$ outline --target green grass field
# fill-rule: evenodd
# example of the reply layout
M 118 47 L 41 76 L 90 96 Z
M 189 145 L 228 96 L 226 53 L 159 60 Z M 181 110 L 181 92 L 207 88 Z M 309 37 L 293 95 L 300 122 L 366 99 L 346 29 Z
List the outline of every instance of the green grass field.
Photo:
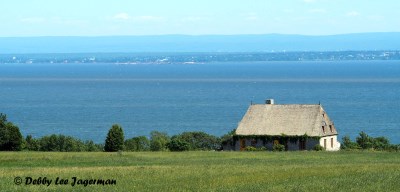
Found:
M 400 191 L 400 153 L 362 151 L 358 152 L 343 152 L 130 152 L 116 153 L 94 152 L 0 152 L 0 191 L 139 191 Z M 79 185 L 71 186 L 73 176 L 82 179 L 116 179 L 116 185 Z M 25 185 L 25 177 L 46 177 L 53 180 L 51 186 L 35 185 Z M 69 180 L 67 185 L 54 185 L 56 177 Z M 16 185 L 13 179 L 18 176 L 22 178 L 22 185 Z

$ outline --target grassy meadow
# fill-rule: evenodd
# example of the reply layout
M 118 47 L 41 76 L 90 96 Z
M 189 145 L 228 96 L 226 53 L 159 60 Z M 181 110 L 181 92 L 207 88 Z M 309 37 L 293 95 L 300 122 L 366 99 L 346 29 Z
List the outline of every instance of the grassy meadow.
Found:
M 94 152 L 0 152 L 0 191 L 156 191 L 398 191 L 400 187 L 400 153 L 365 151 L 318 152 L 305 151 L 301 152 L 200 152 L 128 152 L 116 153 Z M 116 179 L 116 185 L 79 185 L 71 186 L 73 176 L 82 179 Z M 25 177 L 46 177 L 53 180 L 51 186 L 35 185 L 25 185 Z M 68 185 L 54 185 L 56 177 L 69 180 Z M 16 185 L 13 179 L 18 176 L 24 181 L 21 185 Z

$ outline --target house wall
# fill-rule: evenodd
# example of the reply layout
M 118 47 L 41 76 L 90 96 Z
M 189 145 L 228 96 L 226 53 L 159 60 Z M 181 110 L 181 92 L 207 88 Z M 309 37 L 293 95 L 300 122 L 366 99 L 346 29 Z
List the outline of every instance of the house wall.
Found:
M 269 141 L 264 143 L 263 139 L 257 138 L 259 139 L 254 139 L 249 137 L 247 138 L 241 138 L 245 140 L 245 146 L 253 146 L 252 143 L 253 140 L 256 140 L 255 145 L 256 148 L 266 147 L 268 151 L 273 149 L 273 141 Z M 323 141 L 322 137 L 320 140 L 316 139 L 308 138 L 306 142 L 305 150 L 313 150 L 315 146 L 315 145 L 320 144 L 320 145 L 323 146 L 324 139 Z M 289 151 L 294 151 L 299 150 L 299 145 L 300 143 L 298 139 L 296 142 L 292 142 L 288 141 L 287 146 Z M 234 145 L 232 149 L 235 150 L 239 151 L 240 149 L 240 139 L 238 139 Z M 330 142 L 330 137 L 323 137 L 325 138 Z M 337 141 L 335 136 L 331 136 L 334 137 L 334 141 Z M 334 151 L 333 149 L 329 149 L 329 151 Z M 340 144 L 339 143 L 339 147 L 338 150 L 340 148 Z M 333 146 L 337 146 L 337 144 Z M 224 150 L 226 150 L 225 147 Z M 322 145 L 321 144 L 322 140 Z M 330 143 L 329 144 L 330 147 Z
M 225 151 L 231 151 L 236 149 L 235 145 L 233 145 L 229 143 L 226 144 L 225 143 L 222 147 L 222 150 Z
M 232 150 L 240 151 L 241 139 L 243 139 L 245 140 L 245 146 L 253 146 L 252 143 L 253 140 L 257 140 L 256 141 L 255 147 L 258 148 L 262 148 L 260 147 L 264 146 L 263 140 L 261 139 L 245 138 L 242 138 L 238 139 L 237 139 L 235 143 L 233 148 L 235 148 Z
M 333 135 L 335 136 L 330 136 L 322 137 L 319 142 L 319 144 L 323 147 L 328 151 L 336 151 L 340 150 L 340 144 L 337 140 L 337 135 Z M 333 145 L 332 142 L 332 138 L 333 140 Z M 326 141 L 326 146 L 325 143 L 325 139 Z
M 313 150 L 315 146 L 315 145 L 319 144 L 320 141 L 317 139 L 308 138 L 306 141 L 305 150 Z M 292 142 L 288 141 L 288 150 L 291 151 L 299 150 L 300 141 L 298 139 L 296 142 Z
M 313 150 L 316 145 L 319 144 L 319 140 L 317 139 L 308 139 L 306 143 L 306 149 L 309 150 Z
M 240 141 L 238 140 L 236 140 L 234 145 L 234 149 L 235 151 L 239 151 L 240 149 Z

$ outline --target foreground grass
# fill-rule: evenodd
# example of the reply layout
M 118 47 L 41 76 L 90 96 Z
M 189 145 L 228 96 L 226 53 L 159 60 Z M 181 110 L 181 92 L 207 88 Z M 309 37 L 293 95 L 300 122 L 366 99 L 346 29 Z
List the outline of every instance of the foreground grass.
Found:
M 54 152 L 0 152 L 0 191 L 140 191 L 398 191 L 400 187 L 400 153 L 376 152 L 364 152 L 284 152 L 280 153 L 268 152 L 142 152 L 105 153 L 85 152 L 68 153 Z M 117 184 L 105 186 L 100 185 L 76 186 L 71 186 L 72 177 L 84 179 L 115 179 Z M 53 180 L 51 186 L 35 185 L 25 185 L 25 177 L 46 177 Z M 55 185 L 54 181 L 58 177 L 70 180 L 68 185 Z M 17 175 L 23 179 L 22 185 L 14 185 L 14 179 Z

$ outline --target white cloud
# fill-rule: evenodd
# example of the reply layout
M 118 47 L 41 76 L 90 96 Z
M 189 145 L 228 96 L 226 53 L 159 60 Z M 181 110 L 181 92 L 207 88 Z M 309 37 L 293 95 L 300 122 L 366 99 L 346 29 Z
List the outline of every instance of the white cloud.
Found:
M 295 12 L 291 9 L 283 9 L 282 11 L 285 13 L 292 13 Z
M 188 22 L 203 21 L 209 19 L 206 17 L 200 17 L 197 16 L 193 17 L 185 17 L 181 19 L 182 21 L 187 22 Z
M 311 20 L 310 19 L 310 17 L 304 16 L 299 16 L 297 17 L 293 17 L 290 19 L 294 22 L 303 22 Z
M 19 20 L 22 22 L 27 23 L 31 23 L 35 24 L 42 23 L 46 22 L 46 19 L 45 18 L 37 17 L 31 17 L 27 18 L 23 18 Z
M 324 9 L 310 9 L 309 12 L 312 13 L 325 13 L 328 12 Z
M 346 12 L 346 16 L 353 17 L 358 16 L 361 14 L 359 12 L 355 11 L 351 11 L 347 13 Z
M 112 18 L 116 20 L 134 21 L 139 21 L 137 22 L 144 21 L 159 21 L 164 19 L 163 17 L 153 16 L 148 15 L 136 16 L 130 16 L 129 14 L 125 13 L 119 13 L 115 15 Z
M 113 18 L 119 20 L 129 20 L 131 17 L 130 18 L 129 14 L 125 13 L 119 13 L 115 15 L 114 14 Z
M 146 16 L 140 16 L 132 17 L 133 20 L 140 21 L 158 21 L 163 20 L 163 17 L 154 16 L 150 16 L 146 15 L 148 16 L 144 15 Z
M 244 19 L 249 20 L 251 20 L 252 21 L 260 19 L 256 16 L 249 16 Z
M 253 12 L 248 12 L 250 13 L 242 14 L 242 16 L 243 16 L 245 20 L 254 21 L 259 19 L 259 17 L 257 13 Z
M 380 15 L 372 15 L 368 16 L 368 19 L 375 21 L 381 21 L 385 20 L 385 17 Z

